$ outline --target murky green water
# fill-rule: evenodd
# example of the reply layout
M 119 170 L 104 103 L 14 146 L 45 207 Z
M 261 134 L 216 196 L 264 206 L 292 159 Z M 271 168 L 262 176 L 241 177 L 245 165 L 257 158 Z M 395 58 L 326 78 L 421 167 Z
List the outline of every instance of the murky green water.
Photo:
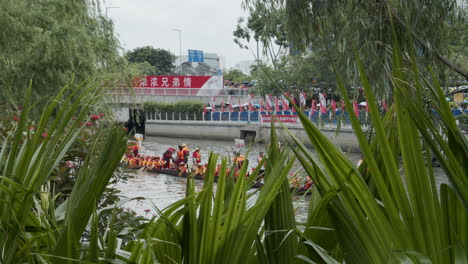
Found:
M 155 206 L 161 210 L 178 200 L 182 199 L 185 195 L 186 179 L 168 175 L 144 172 L 131 178 L 125 183 L 118 183 L 117 188 L 122 191 L 122 195 L 126 197 L 145 197 L 145 200 L 128 202 L 125 207 L 135 210 L 138 214 L 150 216 L 156 213 Z M 202 162 L 206 164 L 208 156 L 211 151 L 224 156 L 232 155 L 234 150 L 239 151 L 244 155 L 250 152 L 250 162 L 249 167 L 251 168 L 257 165 L 256 157 L 260 151 L 265 151 L 265 145 L 261 144 L 256 144 L 239 148 L 235 148 L 234 141 L 225 141 L 192 139 L 170 138 L 162 137 L 148 137 L 142 144 L 142 149 L 141 153 L 144 155 L 161 156 L 168 147 L 176 147 L 185 142 L 192 151 L 197 146 L 201 147 Z M 308 197 L 298 196 L 293 196 L 298 221 L 303 221 L 307 218 Z M 448 181 L 442 170 L 436 168 L 436 181 L 438 184 Z M 350 158 L 355 164 L 360 157 L 359 154 L 350 154 Z M 202 188 L 203 182 L 197 180 L 196 185 L 199 191 Z M 144 212 L 147 208 L 151 212 Z

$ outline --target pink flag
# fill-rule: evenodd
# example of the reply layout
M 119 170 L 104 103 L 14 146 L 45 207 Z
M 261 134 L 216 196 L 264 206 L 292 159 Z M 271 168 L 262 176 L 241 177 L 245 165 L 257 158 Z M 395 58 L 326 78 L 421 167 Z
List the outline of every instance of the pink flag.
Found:
M 332 100 L 331 104 L 332 106 L 333 112 L 336 113 L 336 110 L 337 108 L 335 100 Z
M 306 97 L 307 99 L 306 94 L 307 93 L 300 93 L 300 107 L 304 106 L 305 108 L 306 102 Z
M 263 105 L 263 100 L 264 99 L 260 100 L 260 112 L 264 112 Z
M 388 110 L 388 106 L 385 100 L 383 100 L 383 107 L 386 112 Z
M 206 105 L 204 105 L 203 114 L 206 115 Z
M 322 114 L 326 114 L 327 113 L 326 106 L 326 102 L 325 95 L 321 93 L 319 93 L 320 107 L 320 111 Z
M 312 110 L 314 115 L 316 108 L 316 100 L 314 99 L 312 99 L 311 110 L 311 112 Z
M 252 112 L 254 111 L 254 106 L 253 108 L 252 100 L 254 96 L 255 95 L 251 94 L 249 96 L 249 100 L 248 104 L 249 108 L 249 111 Z
M 289 109 L 289 103 L 287 99 L 285 98 L 290 96 L 289 95 L 288 93 L 284 93 L 286 94 L 282 95 L 282 105 L 283 111 L 288 111 Z
M 275 110 L 276 112 L 280 112 L 280 110 L 279 101 L 277 97 L 275 97 Z
M 221 112 L 225 112 L 224 100 L 223 102 L 222 100 L 221 105 Z
M 356 101 L 353 101 L 353 105 L 354 111 L 356 116 L 360 116 L 359 115 L 358 105 Z
M 267 111 L 271 112 L 272 110 L 273 103 L 273 99 L 271 94 L 267 94 L 266 97 L 266 103 Z

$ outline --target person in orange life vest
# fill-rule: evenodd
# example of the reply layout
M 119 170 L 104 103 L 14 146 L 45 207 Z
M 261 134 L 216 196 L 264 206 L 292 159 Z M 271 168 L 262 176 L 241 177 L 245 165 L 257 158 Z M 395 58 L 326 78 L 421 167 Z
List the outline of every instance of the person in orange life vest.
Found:
M 312 179 L 308 176 L 307 175 L 304 187 L 305 190 L 307 190 L 311 187 L 313 183 Z
M 215 178 L 219 177 L 219 175 L 221 168 L 221 164 L 217 164 L 215 171 Z
M 180 145 L 178 147 L 177 155 L 176 164 L 180 164 L 180 163 L 184 162 L 184 152 L 183 147 L 184 146 Z
M 176 150 L 173 148 L 169 148 L 165 151 L 167 152 L 164 152 L 163 156 L 164 164 L 163 168 L 169 168 L 169 167 L 171 163 L 173 158 L 172 159 L 173 152 Z
M 182 145 L 183 152 L 184 158 L 184 163 L 186 163 L 187 165 L 188 161 L 189 155 L 190 150 L 185 143 L 183 144 Z
M 195 171 L 195 175 L 200 177 L 204 176 L 204 170 L 203 165 L 199 164 L 198 166 L 197 164 L 197 167 Z
M 183 162 L 181 162 L 178 167 L 179 175 L 180 176 L 184 175 L 184 174 L 188 173 L 188 169 L 185 163 Z
M 196 147 L 193 153 L 192 158 L 193 164 L 197 164 L 197 165 L 201 163 L 201 159 L 200 148 L 198 147 Z
M 147 156 L 143 156 L 142 159 L 141 165 L 145 167 L 147 167 L 149 164 L 149 157 Z
M 233 161 L 237 163 L 237 167 L 239 170 L 242 166 L 245 159 L 245 156 L 241 155 L 240 152 L 235 152 L 235 156 L 233 160 Z
M 153 164 L 155 165 L 153 166 L 157 169 L 161 169 L 162 165 L 162 159 L 161 161 L 160 157 L 156 157 Z
M 134 145 L 132 148 L 132 151 L 135 157 L 139 156 L 139 149 L 138 145 Z
M 292 186 L 297 188 L 300 187 L 299 178 L 292 173 L 290 173 L 290 181 L 289 181 Z

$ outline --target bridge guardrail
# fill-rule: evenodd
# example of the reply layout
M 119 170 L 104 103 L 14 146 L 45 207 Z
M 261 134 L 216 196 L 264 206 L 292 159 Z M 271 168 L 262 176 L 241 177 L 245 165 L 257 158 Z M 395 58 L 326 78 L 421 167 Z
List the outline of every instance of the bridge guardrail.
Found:
M 297 113 L 291 111 L 273 112 L 250 112 L 246 111 L 240 112 L 218 112 L 194 113 L 158 113 L 152 112 L 146 113 L 146 119 L 149 121 L 198 121 L 221 122 L 242 122 L 265 123 L 269 123 L 271 119 L 271 115 L 274 115 L 284 122 L 283 117 L 287 119 L 286 123 L 295 123 L 299 125 L 300 123 Z M 309 118 L 314 124 L 323 126 L 330 125 L 335 126 L 339 124 L 345 126 L 350 126 L 351 124 L 348 113 L 346 112 L 342 115 L 339 109 L 334 115 L 329 110 L 327 114 L 323 114 L 318 111 L 313 112 L 309 111 L 304 112 Z M 367 124 L 368 118 L 364 111 L 360 119 L 362 125 Z

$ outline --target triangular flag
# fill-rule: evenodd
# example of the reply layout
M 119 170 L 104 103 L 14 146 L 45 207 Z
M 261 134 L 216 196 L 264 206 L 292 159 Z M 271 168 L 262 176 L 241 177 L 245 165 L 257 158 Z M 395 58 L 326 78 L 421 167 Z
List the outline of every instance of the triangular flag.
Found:
M 249 105 L 249 111 L 252 112 L 254 111 L 254 106 L 253 108 L 252 100 L 254 96 L 255 95 L 251 94 L 249 96 L 248 107 Z
M 283 111 L 288 111 L 289 109 L 289 101 L 285 98 L 290 96 L 289 95 L 288 93 L 284 93 L 286 94 L 282 95 L 282 105 Z
M 273 101 L 272 95 L 271 94 L 267 94 L 266 97 L 266 103 L 267 111 L 270 112 L 272 111 Z
M 275 110 L 276 112 L 280 112 L 279 100 L 276 96 L 275 98 Z
M 383 100 L 383 107 L 386 112 L 388 110 L 388 106 L 385 100 Z
M 333 111 L 333 113 L 336 113 L 336 110 L 337 108 L 335 100 L 332 100 L 331 104 Z
M 353 105 L 354 111 L 356 116 L 359 116 L 359 112 L 358 105 L 356 101 L 353 101 Z
M 322 114 L 326 114 L 327 113 L 326 106 L 326 102 L 325 95 L 321 93 L 319 93 L 320 105 L 320 111 Z

